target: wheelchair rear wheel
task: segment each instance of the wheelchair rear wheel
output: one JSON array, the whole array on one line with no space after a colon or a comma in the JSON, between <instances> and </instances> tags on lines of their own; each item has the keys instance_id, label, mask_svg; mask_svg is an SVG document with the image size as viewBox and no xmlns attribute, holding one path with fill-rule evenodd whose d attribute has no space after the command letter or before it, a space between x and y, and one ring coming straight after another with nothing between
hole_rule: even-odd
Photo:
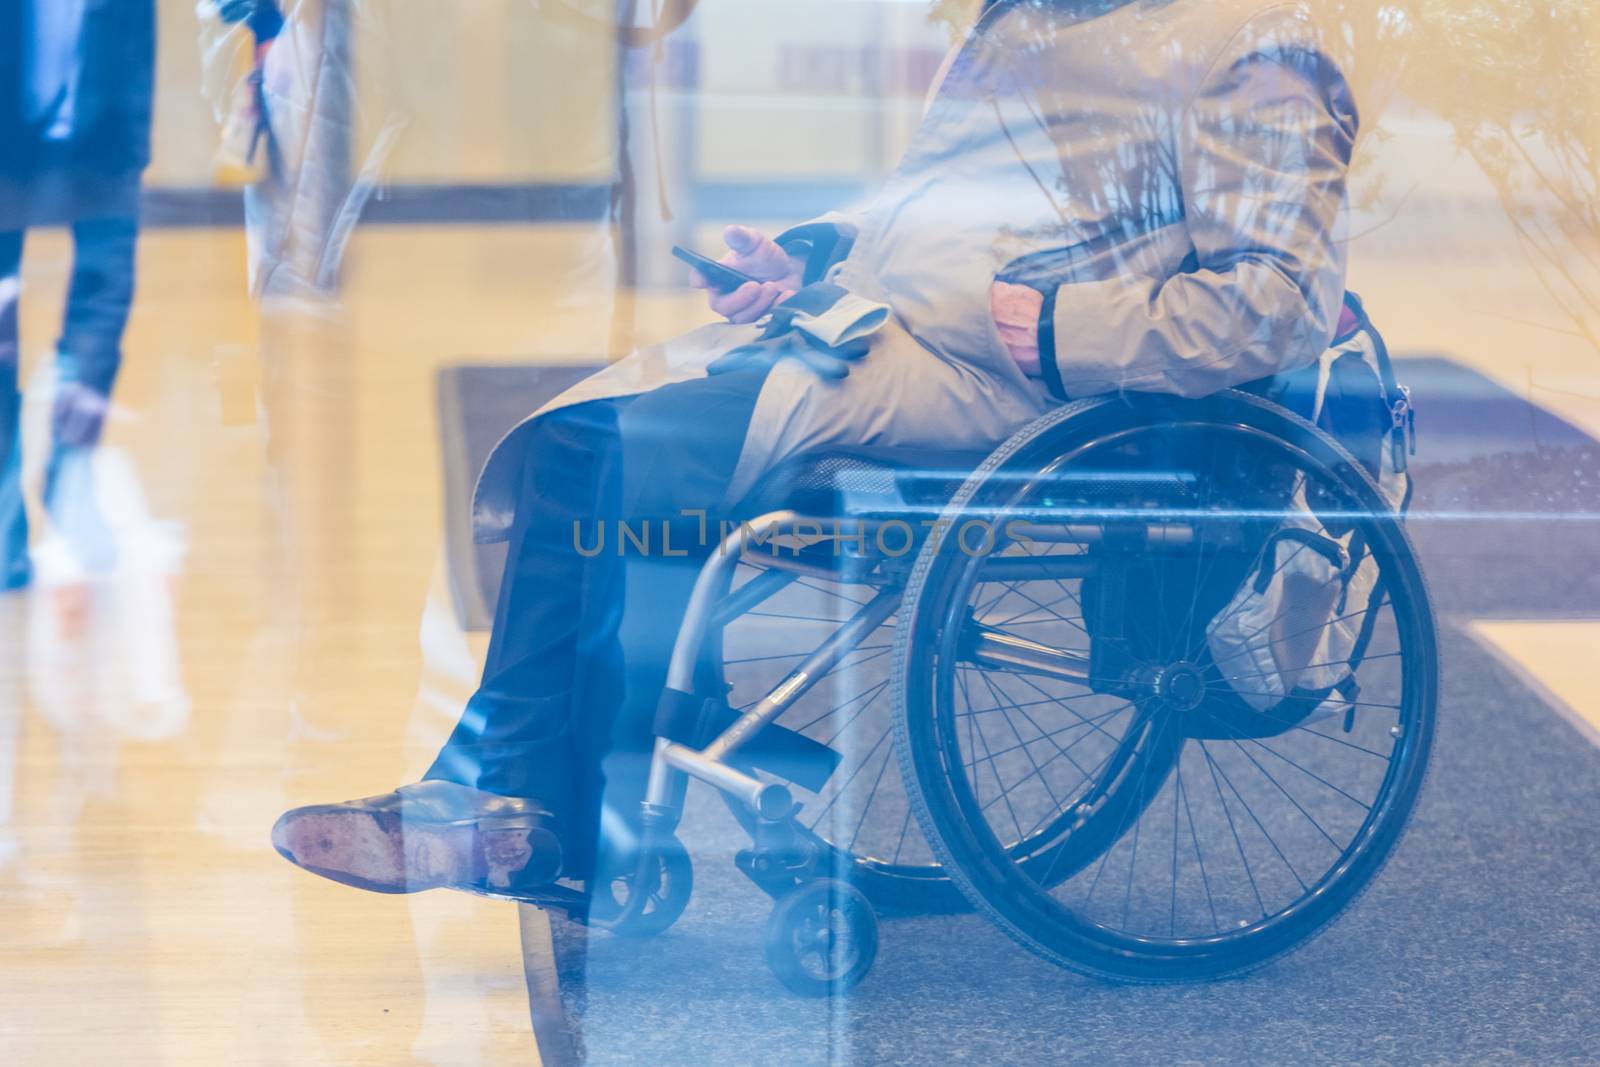
<instances>
[{"instance_id":1,"label":"wheelchair rear wheel","mask_svg":"<svg viewBox=\"0 0 1600 1067\"><path fill-rule=\"evenodd\" d=\"M1427 592L1406 533L1364 470L1330 438L1281 408L1232 391L1199 402L1157 397L1079 402L1047 415L1005 445L961 489L946 512L951 528L986 520L1000 533L983 552L952 536L928 541L910 575L893 652L896 745L912 808L955 884L1018 942L1061 965L1102 978L1145 982L1203 979L1252 968L1296 947L1320 931L1370 883L1396 846L1424 780L1434 729L1438 658ZM1241 590L1290 590L1278 601L1247 600ZM1307 552L1327 557L1328 566L1306 567ZM1218 635L1232 632L1243 646L1227 647Z\"/></svg>"}]
</instances>

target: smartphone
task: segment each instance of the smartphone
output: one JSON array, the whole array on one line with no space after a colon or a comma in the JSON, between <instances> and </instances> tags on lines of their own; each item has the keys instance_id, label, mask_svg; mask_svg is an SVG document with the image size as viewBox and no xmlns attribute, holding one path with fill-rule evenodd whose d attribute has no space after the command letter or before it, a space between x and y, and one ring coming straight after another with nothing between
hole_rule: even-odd
<instances>
[{"instance_id":1,"label":"smartphone","mask_svg":"<svg viewBox=\"0 0 1600 1067\"><path fill-rule=\"evenodd\" d=\"M760 282L756 278L684 247L674 245L671 251L674 256L697 270L718 293L731 292L747 282Z\"/></svg>"}]
</instances>

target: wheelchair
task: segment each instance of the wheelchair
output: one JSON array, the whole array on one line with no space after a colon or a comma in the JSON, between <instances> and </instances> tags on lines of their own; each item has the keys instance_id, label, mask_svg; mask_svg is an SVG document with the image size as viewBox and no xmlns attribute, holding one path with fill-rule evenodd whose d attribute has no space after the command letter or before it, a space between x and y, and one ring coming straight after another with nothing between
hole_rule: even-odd
<instances>
[{"instance_id":1,"label":"wheelchair","mask_svg":"<svg viewBox=\"0 0 1600 1067\"><path fill-rule=\"evenodd\" d=\"M1393 853L1423 784L1434 734L1438 661L1427 588L1401 517L1365 467L1326 432L1260 396L1233 390L1198 400L1144 394L1076 401L1042 416L988 456L855 447L803 457L772 473L748 519L728 528L699 573L670 661L636 855L598 894L589 921L629 936L660 934L684 911L693 871L675 831L692 778L720 791L752 840L735 862L772 900L765 956L779 981L799 995L837 994L862 980L877 954L879 912L977 909L1028 950L1085 975L1124 982L1200 981L1253 969L1307 942L1354 902ZM1260 590L1314 558L1336 577L1241 625L1241 590ZM1245 644L1222 651L1216 635L1229 627Z\"/></svg>"}]
</instances>

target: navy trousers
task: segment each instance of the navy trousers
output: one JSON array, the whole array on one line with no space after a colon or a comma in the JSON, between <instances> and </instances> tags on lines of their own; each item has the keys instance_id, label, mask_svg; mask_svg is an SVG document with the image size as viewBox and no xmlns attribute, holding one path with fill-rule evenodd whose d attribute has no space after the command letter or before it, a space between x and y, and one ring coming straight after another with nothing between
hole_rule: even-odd
<instances>
[{"instance_id":1,"label":"navy trousers","mask_svg":"<svg viewBox=\"0 0 1600 1067\"><path fill-rule=\"evenodd\" d=\"M599 834L602 806L627 819L641 797L651 743L650 720L665 677L666 661L699 562L715 544L715 524L767 371L756 369L678 382L635 397L582 404L546 415L532 429L482 683L425 777L446 779L502 795L539 798L566 824L567 871L581 875ZM667 555L661 534L670 524L677 537ZM699 511L707 513L710 533L701 544ZM623 643L624 625L635 638Z\"/></svg>"},{"instance_id":2,"label":"navy trousers","mask_svg":"<svg viewBox=\"0 0 1600 1067\"><path fill-rule=\"evenodd\" d=\"M59 373L109 395L121 362L121 342L134 291L137 221L131 217L85 219L73 224L74 263L62 329L57 345ZM0 588L16 587L28 581L27 526L20 486L21 469L18 306L23 231L0 232Z\"/></svg>"}]
</instances>

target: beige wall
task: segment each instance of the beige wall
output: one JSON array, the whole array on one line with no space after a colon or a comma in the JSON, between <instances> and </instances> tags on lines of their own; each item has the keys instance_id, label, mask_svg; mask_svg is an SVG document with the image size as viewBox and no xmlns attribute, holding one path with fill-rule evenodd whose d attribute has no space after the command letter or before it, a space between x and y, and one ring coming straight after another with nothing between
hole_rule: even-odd
<instances>
[{"instance_id":1,"label":"beige wall","mask_svg":"<svg viewBox=\"0 0 1600 1067\"><path fill-rule=\"evenodd\" d=\"M608 176L614 156L614 50L607 36L557 13L559 4L529 0L351 0L353 16L358 161L384 130L398 133L383 174L391 181L443 183L598 180ZM690 152L689 169L712 180L874 179L892 167L920 113L922 86L949 38L919 3L860 0L702 0L698 14L672 37L672 48L694 55L699 77L691 89L674 82L670 56L658 86L662 136L670 153ZM153 184L207 186L218 132L202 88L201 31L193 0L160 0L160 49ZM648 122L643 92L636 122ZM601 0L566 0L595 7Z\"/></svg>"},{"instance_id":2,"label":"beige wall","mask_svg":"<svg viewBox=\"0 0 1600 1067\"><path fill-rule=\"evenodd\" d=\"M930 23L924 4L831 0L703 0L693 28L700 43L702 83L695 129L699 172L718 180L875 179L894 167L920 117L925 87L949 40L942 29Z\"/></svg>"},{"instance_id":3,"label":"beige wall","mask_svg":"<svg viewBox=\"0 0 1600 1067\"><path fill-rule=\"evenodd\" d=\"M614 47L606 34L547 17L529 0L397 0L391 5L368 6L374 17L357 21L363 136L384 122L400 122L403 128L387 173L396 181L451 182L581 181L603 179L610 173L613 156ZM376 17L378 7L387 8L387 17Z\"/></svg>"},{"instance_id":4,"label":"beige wall","mask_svg":"<svg viewBox=\"0 0 1600 1067\"><path fill-rule=\"evenodd\" d=\"M691 90L662 78L657 105L669 181L856 180L869 185L893 166L920 111L920 73L949 40L947 27L930 22L928 4L907 0L701 0L699 12L672 38L671 47L695 54L699 76ZM614 159L613 50L606 36L555 14L563 3L603 10L610 0L347 0L355 6L358 147L388 128L399 132L384 174L391 181L437 182L604 181ZM1506 112L1505 101L1545 83L1547 94L1577 106L1527 112L1521 142L1535 147L1573 141L1600 155L1600 78L1573 68L1572 23L1544 18L1530 0L1484 0L1483 14L1455 25L1439 15L1467 11L1453 0L1401 0L1411 30L1370 51L1364 79L1403 71L1411 98L1422 111L1447 111L1459 137L1474 115ZM209 185L216 132L210 106L201 93L200 33L193 0L160 0L160 57L152 182L173 185ZM1418 172L1409 161L1410 133L1368 141L1361 164L1360 205L1380 217L1400 199L1453 200L1436 168ZM1595 177L1589 173L1568 190L1573 203L1592 203ZM648 126L646 94L637 95L636 127ZM1379 0L1328 0L1351 11ZM1600 32L1600 12L1593 12L1590 33ZM944 0L952 12L966 0Z\"/></svg>"},{"instance_id":5,"label":"beige wall","mask_svg":"<svg viewBox=\"0 0 1600 1067\"><path fill-rule=\"evenodd\" d=\"M211 161L216 146L217 132L210 108L201 91L201 57L194 0L158 0L158 59L153 134L153 159L147 178L151 183L169 185L205 185L210 183Z\"/></svg>"},{"instance_id":6,"label":"beige wall","mask_svg":"<svg viewBox=\"0 0 1600 1067\"><path fill-rule=\"evenodd\" d=\"M357 159L383 130L398 134L384 172L392 181L464 182L579 181L605 177L612 160L613 51L608 37L581 26L551 21L529 0L351 0L357 92L355 112ZM152 184L208 186L218 130L202 88L201 29L193 0L159 0L159 51ZM308 6L322 0L297 0Z\"/></svg>"}]
</instances>

